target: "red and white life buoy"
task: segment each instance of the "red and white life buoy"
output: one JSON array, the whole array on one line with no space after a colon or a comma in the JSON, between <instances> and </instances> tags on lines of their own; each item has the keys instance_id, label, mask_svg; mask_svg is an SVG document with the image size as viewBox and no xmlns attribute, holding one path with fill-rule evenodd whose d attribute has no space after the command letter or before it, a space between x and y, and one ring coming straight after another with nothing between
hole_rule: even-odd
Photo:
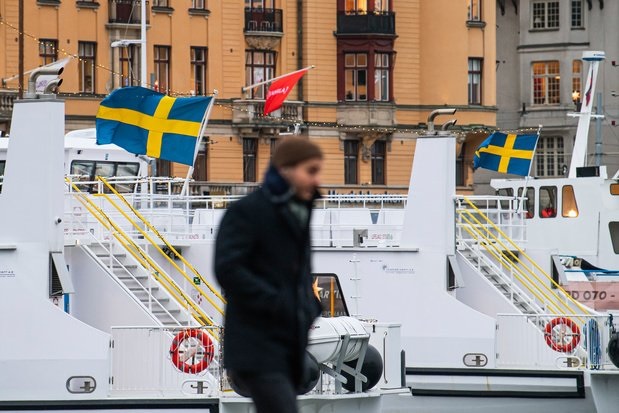
<instances>
[{"instance_id":1,"label":"red and white life buoy","mask_svg":"<svg viewBox=\"0 0 619 413\"><path fill-rule=\"evenodd\" d=\"M209 336L204 331L196 329L188 329L182 331L175 336L170 347L170 353L172 362L176 368L185 373L191 373L193 374L201 372L208 367L214 356L214 346ZM183 346L184 341L188 341L189 345ZM199 359L195 363L191 363L190 360Z\"/></svg>"},{"instance_id":2,"label":"red and white life buoy","mask_svg":"<svg viewBox=\"0 0 619 413\"><path fill-rule=\"evenodd\" d=\"M548 346L553 350L558 352L569 353L573 351L579 343L581 336L580 329L576 323L569 318L563 317L558 317L551 320L545 327L545 340ZM570 328L568 332L564 332L566 328ZM562 329L558 331L555 331L556 328Z\"/></svg>"}]
</instances>

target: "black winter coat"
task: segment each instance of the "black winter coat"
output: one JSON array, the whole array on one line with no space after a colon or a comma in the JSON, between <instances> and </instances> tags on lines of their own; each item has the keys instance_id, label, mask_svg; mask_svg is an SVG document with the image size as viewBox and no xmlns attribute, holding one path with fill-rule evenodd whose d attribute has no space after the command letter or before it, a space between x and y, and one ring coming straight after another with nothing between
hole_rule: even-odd
<instances>
[{"instance_id":1,"label":"black winter coat","mask_svg":"<svg viewBox=\"0 0 619 413\"><path fill-rule=\"evenodd\" d=\"M231 205L221 221L217 237L215 253L215 273L227 299L224 327L224 366L230 370L249 372L282 372L288 374L298 384L302 379L304 368L303 364L309 329L321 310L319 301L313 293L310 262L309 218L307 225L301 225L299 220L291 211L288 204L291 196L288 185L275 169L271 168L267 173L262 188ZM307 203L308 219L311 212L311 203Z\"/></svg>"}]
</instances>

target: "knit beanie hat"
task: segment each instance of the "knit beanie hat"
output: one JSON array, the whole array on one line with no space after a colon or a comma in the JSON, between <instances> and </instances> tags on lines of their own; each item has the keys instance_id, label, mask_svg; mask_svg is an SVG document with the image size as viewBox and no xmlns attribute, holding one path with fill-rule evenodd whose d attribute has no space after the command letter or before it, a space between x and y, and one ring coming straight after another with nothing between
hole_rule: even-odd
<instances>
[{"instance_id":1,"label":"knit beanie hat","mask_svg":"<svg viewBox=\"0 0 619 413\"><path fill-rule=\"evenodd\" d=\"M290 166L294 166L309 159L317 158L322 159L323 155L321 150L316 144L305 138L297 137L288 137L280 140L276 145L273 152L271 161L273 166L277 168Z\"/></svg>"}]
</instances>

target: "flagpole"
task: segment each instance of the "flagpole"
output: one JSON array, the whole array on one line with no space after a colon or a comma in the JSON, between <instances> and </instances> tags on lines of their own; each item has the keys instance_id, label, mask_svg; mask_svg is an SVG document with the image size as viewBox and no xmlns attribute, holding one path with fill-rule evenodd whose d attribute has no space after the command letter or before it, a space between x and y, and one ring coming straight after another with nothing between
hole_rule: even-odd
<instances>
[{"instance_id":1,"label":"flagpole","mask_svg":"<svg viewBox=\"0 0 619 413\"><path fill-rule=\"evenodd\" d=\"M541 133L542 125L538 125L537 136L537 137L533 151L533 155L531 159L528 172L526 177L525 177L523 190L520 198L518 212L522 212L522 207L527 189L528 182L531 177L531 171L533 163L533 157L535 154L540 135Z\"/></svg>"},{"instance_id":2,"label":"flagpole","mask_svg":"<svg viewBox=\"0 0 619 413\"><path fill-rule=\"evenodd\" d=\"M307 71L315 68L315 65L312 65L292 72L281 75L277 77L273 78L260 82L249 85L242 88L242 92L246 92L252 88L260 86L271 83L285 77L305 71Z\"/></svg>"},{"instance_id":3,"label":"flagpole","mask_svg":"<svg viewBox=\"0 0 619 413\"><path fill-rule=\"evenodd\" d=\"M203 137L204 132L207 126L209 117L216 98L218 94L218 90L214 90L213 96L210 103L205 112L205 114L202 120L198 135L194 153L192 165L188 169L188 171L181 192L181 196L187 195L189 182L193 174L194 169L194 165L196 160Z\"/></svg>"}]
</instances>

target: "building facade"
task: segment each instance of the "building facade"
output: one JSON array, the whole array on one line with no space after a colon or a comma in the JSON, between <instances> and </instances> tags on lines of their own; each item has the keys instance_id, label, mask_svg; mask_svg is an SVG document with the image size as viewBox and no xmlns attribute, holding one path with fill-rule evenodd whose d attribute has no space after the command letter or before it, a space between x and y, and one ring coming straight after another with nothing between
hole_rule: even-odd
<instances>
[{"instance_id":1,"label":"building facade","mask_svg":"<svg viewBox=\"0 0 619 413\"><path fill-rule=\"evenodd\" d=\"M365 193L406 192L417 136L425 130L427 115L436 108L455 107L459 140L458 185L462 193L472 190L471 162L474 149L496 122L495 70L496 52L496 10L494 2L478 0L151 0L147 5L147 85L175 96L219 94L197 159L194 175L197 193L240 193L256 185L268 164L274 143L296 129L323 148L325 155L325 189L331 193ZM140 84L140 0L40 0L25 3L24 37L24 68L30 69L67 56L73 56L64 71L61 92L67 103L66 130L93 126L98 104L104 96L115 88ZM18 83L18 0L5 0L1 5L0 43L6 53L0 54L0 75L4 80L2 94L13 96ZM283 107L268 117L261 116L266 92L264 85L243 92L242 87L315 64L289 96ZM187 173L185 166L159 161L153 164L157 175L182 177ZM8 128L6 109L4 129Z\"/></svg>"},{"instance_id":2,"label":"building facade","mask_svg":"<svg viewBox=\"0 0 619 413\"><path fill-rule=\"evenodd\" d=\"M542 125L542 130L532 168L532 175L539 178L565 176L569 167L578 118L568 117L568 113L578 111L584 94L583 89L588 69L588 63L581 60L583 51L596 50L606 51L607 59L600 64L594 101L594 110L606 115L599 128L602 145L595 146L597 122L592 119L589 136L588 165L594 165L597 157L603 165L607 165L611 176L619 167L619 157L617 135L614 124L619 114L619 101L612 95L618 87L619 73L613 63L619 55L619 29L615 23L614 16L619 15L619 3L589 0L497 0L497 11L497 126L501 129L511 130L524 129L531 131ZM490 192L489 180L500 175L479 171L475 173L476 192L483 193Z\"/></svg>"}]
</instances>

